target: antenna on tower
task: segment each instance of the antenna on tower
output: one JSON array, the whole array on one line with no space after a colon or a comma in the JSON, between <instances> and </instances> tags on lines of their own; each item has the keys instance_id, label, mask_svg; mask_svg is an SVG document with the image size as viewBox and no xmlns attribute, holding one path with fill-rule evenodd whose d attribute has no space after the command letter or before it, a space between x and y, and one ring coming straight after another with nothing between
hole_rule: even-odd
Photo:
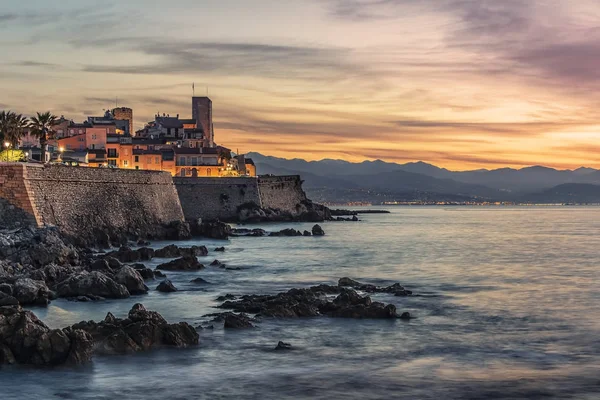
<instances>
[{"instance_id":1,"label":"antenna on tower","mask_svg":"<svg viewBox=\"0 0 600 400\"><path fill-rule=\"evenodd\" d=\"M115 108L118 108L118 95L116 98L115 104Z\"/></svg>"},{"instance_id":2,"label":"antenna on tower","mask_svg":"<svg viewBox=\"0 0 600 400\"><path fill-rule=\"evenodd\" d=\"M193 93L193 97L195 97L195 83L193 83L192 86Z\"/></svg>"}]
</instances>

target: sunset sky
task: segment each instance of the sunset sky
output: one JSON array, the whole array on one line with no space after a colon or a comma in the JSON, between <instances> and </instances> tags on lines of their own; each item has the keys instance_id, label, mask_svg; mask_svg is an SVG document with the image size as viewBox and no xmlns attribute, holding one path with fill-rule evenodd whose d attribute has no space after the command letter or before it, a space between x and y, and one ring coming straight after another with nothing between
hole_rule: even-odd
<instances>
[{"instance_id":1,"label":"sunset sky","mask_svg":"<svg viewBox=\"0 0 600 400\"><path fill-rule=\"evenodd\" d=\"M138 129L157 112L191 116L192 81L196 84L196 95L205 95L207 86L213 101L217 142L240 152L256 151L275 156L306 159L339 158L354 161L381 159L394 162L423 161L456 170L481 168L520 167L539 164L561 168L600 167L600 1L592 0L123 0L0 0L0 109L10 109L26 114L48 110L78 121L114 106L117 95L120 105L133 108Z\"/></svg>"}]
</instances>

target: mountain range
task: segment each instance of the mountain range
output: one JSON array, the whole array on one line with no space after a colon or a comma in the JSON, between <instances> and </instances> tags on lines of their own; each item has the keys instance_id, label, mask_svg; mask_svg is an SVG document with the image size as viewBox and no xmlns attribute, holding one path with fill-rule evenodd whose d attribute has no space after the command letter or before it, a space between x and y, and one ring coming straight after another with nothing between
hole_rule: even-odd
<instances>
[{"instance_id":1,"label":"mountain range","mask_svg":"<svg viewBox=\"0 0 600 400\"><path fill-rule=\"evenodd\" d=\"M573 170L561 170L540 166L536 166L519 169L505 168L491 170L453 171L423 162L417 162L402 164L392 163L379 160L354 163L342 160L325 159L320 161L308 161L300 159L286 159L263 155L259 153L249 153L248 157L253 158L259 174L293 175L298 174L304 178L306 192L315 200L325 202L355 202L360 201L378 203L389 201L499 201L545 203L600 203L600 170L584 167Z\"/></svg>"}]
</instances>

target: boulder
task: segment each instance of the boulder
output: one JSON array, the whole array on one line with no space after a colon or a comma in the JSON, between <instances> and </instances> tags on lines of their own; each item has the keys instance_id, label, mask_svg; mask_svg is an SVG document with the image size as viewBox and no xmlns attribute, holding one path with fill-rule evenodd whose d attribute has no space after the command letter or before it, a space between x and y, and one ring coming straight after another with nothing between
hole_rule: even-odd
<instances>
[{"instance_id":1,"label":"boulder","mask_svg":"<svg viewBox=\"0 0 600 400\"><path fill-rule=\"evenodd\" d=\"M127 298L131 295L125 286L116 282L109 277L97 271L88 273L84 272L72 275L56 286L56 294L60 297L97 296L105 298Z\"/></svg>"},{"instance_id":2,"label":"boulder","mask_svg":"<svg viewBox=\"0 0 600 400\"><path fill-rule=\"evenodd\" d=\"M169 245L161 249L155 251L154 256L158 258L173 258L180 257L180 252L178 246L174 245Z\"/></svg>"},{"instance_id":3,"label":"boulder","mask_svg":"<svg viewBox=\"0 0 600 400\"><path fill-rule=\"evenodd\" d=\"M221 222L218 221L214 222L201 222L192 227L192 233L196 236L200 236L208 238L224 240L228 239L231 233L231 228L228 224Z\"/></svg>"},{"instance_id":4,"label":"boulder","mask_svg":"<svg viewBox=\"0 0 600 400\"><path fill-rule=\"evenodd\" d=\"M312 233L310 231L306 230L303 232L303 236L307 237L312 236Z\"/></svg>"},{"instance_id":5,"label":"boulder","mask_svg":"<svg viewBox=\"0 0 600 400\"><path fill-rule=\"evenodd\" d=\"M165 274L162 272L158 270L153 270L155 278L166 278L166 274Z\"/></svg>"},{"instance_id":6,"label":"boulder","mask_svg":"<svg viewBox=\"0 0 600 400\"><path fill-rule=\"evenodd\" d=\"M213 251L218 252L225 252L225 247L218 247Z\"/></svg>"},{"instance_id":7,"label":"boulder","mask_svg":"<svg viewBox=\"0 0 600 400\"><path fill-rule=\"evenodd\" d=\"M144 279L138 271L133 268L127 266L123 266L114 276L114 281L126 287L130 294L137 295L142 294L146 294L148 291L148 289L144 282Z\"/></svg>"},{"instance_id":8,"label":"boulder","mask_svg":"<svg viewBox=\"0 0 600 400\"><path fill-rule=\"evenodd\" d=\"M119 260L111 256L105 256L105 258L104 258L108 264L110 269L112 270L116 270L121 268L122 264Z\"/></svg>"},{"instance_id":9,"label":"boulder","mask_svg":"<svg viewBox=\"0 0 600 400\"><path fill-rule=\"evenodd\" d=\"M19 306L0 307L0 364L58 365L63 364L81 364L91 361L93 346L93 339L88 333L75 329L67 329L63 330L57 329L51 330L30 311L25 311Z\"/></svg>"},{"instance_id":10,"label":"boulder","mask_svg":"<svg viewBox=\"0 0 600 400\"><path fill-rule=\"evenodd\" d=\"M210 266L212 266L221 267L225 265L218 260L213 260L215 261L211 262Z\"/></svg>"},{"instance_id":11,"label":"boulder","mask_svg":"<svg viewBox=\"0 0 600 400\"><path fill-rule=\"evenodd\" d=\"M155 271L152 270L152 269L144 267L140 268L135 268L136 270L144 280L154 280L155 278Z\"/></svg>"},{"instance_id":12,"label":"boulder","mask_svg":"<svg viewBox=\"0 0 600 400\"><path fill-rule=\"evenodd\" d=\"M288 228L289 229L285 229L278 232L272 232L268 235L271 236L275 236L273 237L282 236L289 237L300 236L304 236L301 232L294 229Z\"/></svg>"},{"instance_id":13,"label":"boulder","mask_svg":"<svg viewBox=\"0 0 600 400\"><path fill-rule=\"evenodd\" d=\"M135 304L125 319L120 319L109 313L104 320L98 323L93 321L76 323L72 328L84 330L90 334L96 342L96 351L101 354L127 354L164 346L178 347L182 348L197 345L199 340L199 336L195 329L187 323L169 324L159 313L146 310L142 304Z\"/></svg>"},{"instance_id":14,"label":"boulder","mask_svg":"<svg viewBox=\"0 0 600 400\"><path fill-rule=\"evenodd\" d=\"M325 233L321 226L317 224L313 226L312 231L312 235L315 236L324 236L325 234Z\"/></svg>"},{"instance_id":15,"label":"boulder","mask_svg":"<svg viewBox=\"0 0 600 400\"><path fill-rule=\"evenodd\" d=\"M189 239L191 236L191 231L190 226L187 222L183 221L173 221L165 227L164 235L164 239L168 240L172 240L176 241Z\"/></svg>"},{"instance_id":16,"label":"boulder","mask_svg":"<svg viewBox=\"0 0 600 400\"><path fill-rule=\"evenodd\" d=\"M279 341L276 347L275 346L275 350L279 351L284 350L290 350L292 349L292 345L288 343L282 342L284 341Z\"/></svg>"},{"instance_id":17,"label":"boulder","mask_svg":"<svg viewBox=\"0 0 600 400\"><path fill-rule=\"evenodd\" d=\"M157 267L158 270L175 271L194 271L204 269L204 265L198 262L197 258L194 256L185 256L180 258L173 260L167 263L162 264Z\"/></svg>"},{"instance_id":18,"label":"boulder","mask_svg":"<svg viewBox=\"0 0 600 400\"><path fill-rule=\"evenodd\" d=\"M251 319L245 314L226 313L223 315L224 325L224 329L241 329L254 328L254 326L251 322Z\"/></svg>"},{"instance_id":19,"label":"boulder","mask_svg":"<svg viewBox=\"0 0 600 400\"><path fill-rule=\"evenodd\" d=\"M155 250L151 248L146 247L142 247L137 250L138 251L140 255L140 259L143 261L148 261L152 259L155 255Z\"/></svg>"},{"instance_id":20,"label":"boulder","mask_svg":"<svg viewBox=\"0 0 600 400\"><path fill-rule=\"evenodd\" d=\"M49 304L50 292L44 281L37 281L27 278L21 278L16 280L13 286L13 291L12 296L18 300L21 305L38 305L45 306Z\"/></svg>"},{"instance_id":21,"label":"boulder","mask_svg":"<svg viewBox=\"0 0 600 400\"><path fill-rule=\"evenodd\" d=\"M105 259L98 259L90 264L89 269L92 271L108 272L112 272L112 268L109 265L108 261ZM118 262L118 260L114 259L114 260Z\"/></svg>"},{"instance_id":22,"label":"boulder","mask_svg":"<svg viewBox=\"0 0 600 400\"><path fill-rule=\"evenodd\" d=\"M178 291L178 290L169 279L163 281L157 286L156 290L160 291L158 292L169 293L174 292Z\"/></svg>"},{"instance_id":23,"label":"boulder","mask_svg":"<svg viewBox=\"0 0 600 400\"><path fill-rule=\"evenodd\" d=\"M164 258L170 258L190 256L205 256L209 253L205 246L193 246L190 248L180 248L175 245L169 245L164 248L160 249L155 252L155 257Z\"/></svg>"},{"instance_id":24,"label":"boulder","mask_svg":"<svg viewBox=\"0 0 600 400\"><path fill-rule=\"evenodd\" d=\"M14 297L10 294L7 294L3 292L0 292L0 307L5 306L14 306L19 305L19 301Z\"/></svg>"},{"instance_id":25,"label":"boulder","mask_svg":"<svg viewBox=\"0 0 600 400\"><path fill-rule=\"evenodd\" d=\"M118 259L122 263L133 263L142 260L142 253L138 250L134 250L126 246L122 246L119 250L107 254L106 256L112 257Z\"/></svg>"},{"instance_id":26,"label":"boulder","mask_svg":"<svg viewBox=\"0 0 600 400\"><path fill-rule=\"evenodd\" d=\"M210 283L202 278L196 278L192 280L191 279L190 283L199 284L210 284Z\"/></svg>"}]
</instances>

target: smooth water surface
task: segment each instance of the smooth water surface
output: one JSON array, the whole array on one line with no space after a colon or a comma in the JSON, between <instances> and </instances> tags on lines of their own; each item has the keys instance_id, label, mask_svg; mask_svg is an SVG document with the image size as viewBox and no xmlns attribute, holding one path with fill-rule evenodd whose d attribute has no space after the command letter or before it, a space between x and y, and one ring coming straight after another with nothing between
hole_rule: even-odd
<instances>
[{"instance_id":1,"label":"smooth water surface","mask_svg":"<svg viewBox=\"0 0 600 400\"><path fill-rule=\"evenodd\" d=\"M46 309L33 309L50 327L63 327L86 319L102 320L109 310L122 318L135 302L162 313L170 322L186 321L196 326L209 324L204 315L215 311L216 297L223 294L270 293L322 283L335 284L341 276L381 285L399 282L417 294L409 299L377 294L373 299L396 304L400 312L409 311L417 318L409 322L318 318L282 320L263 319L255 330L224 331L220 325L200 331L201 346L184 350L159 350L134 356L97 357L89 367L50 369L10 368L0 370L0 399L289 399L293 398L316 399L480 399L551 398L600 399L600 288L598 284L600 256L600 208L586 207L448 207L393 207L390 214L361 215L362 222L333 222L323 224L326 237L264 238L235 238L230 241L190 241L185 244L204 244L211 250L225 244L226 253L211 253L200 260L207 265L216 258L239 271L211 267L196 273L167 273L180 292L165 295L154 290L159 281L149 283L150 295L97 303L75 303L58 299ZM269 230L310 228L312 224L256 225ZM293 344L293 352L272 351L279 339ZM199 275L212 283L201 287L188 282ZM146 265L153 267L163 260L156 259ZM169 243L152 243L157 248Z\"/></svg>"}]
</instances>

